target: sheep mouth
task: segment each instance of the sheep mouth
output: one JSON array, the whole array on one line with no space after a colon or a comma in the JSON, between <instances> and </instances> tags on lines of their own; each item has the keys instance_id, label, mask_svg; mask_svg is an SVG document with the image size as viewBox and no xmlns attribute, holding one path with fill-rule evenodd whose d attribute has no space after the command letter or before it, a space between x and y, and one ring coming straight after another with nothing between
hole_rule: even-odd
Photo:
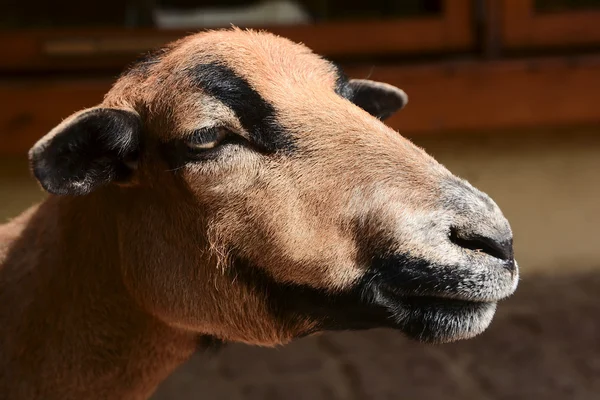
<instances>
[{"instance_id":1,"label":"sheep mouth","mask_svg":"<svg viewBox=\"0 0 600 400\"><path fill-rule=\"evenodd\" d=\"M423 342L442 343L471 338L483 332L490 324L495 313L497 303L493 301L477 301L435 296L414 296L398 295L392 291L380 290L376 296L375 302L386 309L395 328L400 330L410 338Z\"/></svg>"},{"instance_id":2,"label":"sheep mouth","mask_svg":"<svg viewBox=\"0 0 600 400\"><path fill-rule=\"evenodd\" d=\"M237 280L263 297L266 307L273 318L284 326L294 325L297 321L312 321L316 323L308 329L298 333L298 337L305 336L319 331L360 330L376 328L389 328L399 330L408 337L419 341L435 343L449 342L472 337L484 331L491 322L496 308L496 301L464 299L438 292L419 293L395 282L389 282L377 275L365 275L358 283L347 290L333 292L304 285L278 282L260 268L253 265L241 258L235 258L234 262Z\"/></svg>"}]
</instances>

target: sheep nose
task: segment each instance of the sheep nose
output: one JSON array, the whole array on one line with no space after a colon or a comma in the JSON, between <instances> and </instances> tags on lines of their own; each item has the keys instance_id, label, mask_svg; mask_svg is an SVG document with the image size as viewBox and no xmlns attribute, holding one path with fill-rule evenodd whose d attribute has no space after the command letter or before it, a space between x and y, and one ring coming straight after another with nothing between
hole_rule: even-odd
<instances>
[{"instance_id":1,"label":"sheep nose","mask_svg":"<svg viewBox=\"0 0 600 400\"><path fill-rule=\"evenodd\" d=\"M510 271L514 271L515 267L513 245L512 237L500 238L493 238L473 233L474 232L464 231L459 228L452 227L450 231L450 241L456 245L465 249L473 251L477 251L485 253L500 260L504 261L504 267Z\"/></svg>"}]
</instances>

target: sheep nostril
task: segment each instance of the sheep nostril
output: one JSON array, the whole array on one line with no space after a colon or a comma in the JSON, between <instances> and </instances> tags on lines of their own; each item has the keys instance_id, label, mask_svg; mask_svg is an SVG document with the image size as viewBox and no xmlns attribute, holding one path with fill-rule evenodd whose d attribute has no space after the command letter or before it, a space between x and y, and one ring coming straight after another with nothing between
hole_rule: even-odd
<instances>
[{"instance_id":1,"label":"sheep nostril","mask_svg":"<svg viewBox=\"0 0 600 400\"><path fill-rule=\"evenodd\" d=\"M470 250L483 252L491 256L504 261L510 264L514 264L514 259L512 239L508 239L504 241L499 241L485 236L472 234L464 235L456 228L452 227L450 231L450 241L460 247Z\"/></svg>"}]
</instances>

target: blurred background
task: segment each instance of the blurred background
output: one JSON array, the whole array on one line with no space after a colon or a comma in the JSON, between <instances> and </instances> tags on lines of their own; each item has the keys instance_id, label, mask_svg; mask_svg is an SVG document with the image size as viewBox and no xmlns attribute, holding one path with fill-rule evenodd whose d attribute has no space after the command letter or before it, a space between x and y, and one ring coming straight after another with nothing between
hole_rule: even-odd
<instances>
[{"instance_id":1,"label":"blurred background","mask_svg":"<svg viewBox=\"0 0 600 400\"><path fill-rule=\"evenodd\" d=\"M234 25L264 28L305 44L341 64L350 76L385 81L403 88L411 98L408 107L390 119L389 124L432 154L452 171L492 195L513 225L517 258L523 275L518 293L503 303L491 328L474 340L439 346L426 346L407 341L397 332L382 330L354 333L335 333L304 339L278 350L232 345L215 354L198 354L160 387L153 399L588 399L600 399L600 0L87 0L1 0L0 11L0 220L5 221L45 196L28 173L26 151L40 137L74 111L97 104L124 67L149 50L196 30Z\"/></svg>"}]
</instances>

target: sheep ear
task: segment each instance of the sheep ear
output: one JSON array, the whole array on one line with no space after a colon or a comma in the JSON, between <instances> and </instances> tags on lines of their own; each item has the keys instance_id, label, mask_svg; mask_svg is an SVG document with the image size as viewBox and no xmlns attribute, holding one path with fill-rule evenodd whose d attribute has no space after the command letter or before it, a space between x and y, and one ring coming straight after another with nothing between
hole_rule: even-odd
<instances>
[{"instance_id":1,"label":"sheep ear","mask_svg":"<svg viewBox=\"0 0 600 400\"><path fill-rule=\"evenodd\" d=\"M86 195L98 187L113 182L123 182L128 180L131 176L139 154L141 124L139 117L135 112L119 109L97 107L78 112L61 123L36 143L29 153L30 164L33 173L44 189L51 193L61 195Z\"/></svg>"},{"instance_id":2,"label":"sheep ear","mask_svg":"<svg viewBox=\"0 0 600 400\"><path fill-rule=\"evenodd\" d=\"M408 103L408 97L404 91L394 86L385 83L362 79L352 79L348 82L352 90L352 102L374 116L382 120L386 119L396 112L403 108Z\"/></svg>"}]
</instances>

